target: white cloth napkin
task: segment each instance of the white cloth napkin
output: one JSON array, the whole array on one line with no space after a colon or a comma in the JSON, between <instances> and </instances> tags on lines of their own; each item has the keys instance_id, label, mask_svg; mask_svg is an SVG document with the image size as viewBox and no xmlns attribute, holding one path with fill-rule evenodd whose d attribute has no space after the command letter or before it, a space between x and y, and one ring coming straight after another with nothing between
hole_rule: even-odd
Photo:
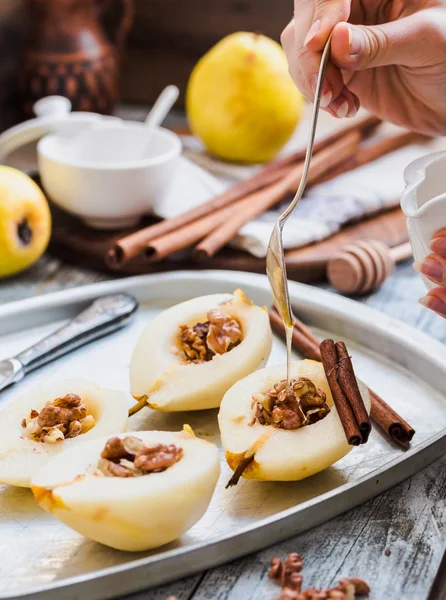
<instances>
[{"instance_id":1,"label":"white cloth napkin","mask_svg":"<svg viewBox=\"0 0 446 600\"><path fill-rule=\"evenodd\" d=\"M405 167L413 160L431 151L427 146L415 145L404 148L330 181L310 189L285 225L283 232L284 247L288 249L301 247L321 240L334 234L346 223L398 205L401 193L404 187L403 174ZM252 173L254 169L246 167L237 167L207 159L197 142L188 143L189 150L186 155L220 173L217 177L183 157L176 177L167 196L156 204L154 212L162 218L170 218L206 201L236 181ZM232 242L231 246L243 249L258 257L265 257L269 240L273 227L286 204L277 209L269 211L242 227Z\"/></svg>"}]
</instances>

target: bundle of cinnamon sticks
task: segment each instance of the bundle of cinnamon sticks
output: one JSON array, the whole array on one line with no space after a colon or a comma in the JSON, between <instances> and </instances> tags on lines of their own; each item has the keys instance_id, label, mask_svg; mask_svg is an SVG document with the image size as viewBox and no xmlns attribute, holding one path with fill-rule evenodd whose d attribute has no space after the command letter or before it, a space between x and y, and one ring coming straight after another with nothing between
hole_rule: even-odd
<instances>
[{"instance_id":1,"label":"bundle of cinnamon sticks","mask_svg":"<svg viewBox=\"0 0 446 600\"><path fill-rule=\"evenodd\" d=\"M113 269L121 269L133 261L142 259L148 263L157 262L181 250L189 249L193 259L198 262L206 261L231 241L241 227L275 205L297 189L302 174L305 149L273 162L251 177L235 185L207 202L170 219L148 226L117 240L106 256L107 265ZM368 117L318 142L315 146L307 187L321 182L358 167L406 145L418 142L426 138L420 134L408 133L399 134L363 148L360 144L381 124L378 118Z\"/></svg>"},{"instance_id":2,"label":"bundle of cinnamon sticks","mask_svg":"<svg viewBox=\"0 0 446 600\"><path fill-rule=\"evenodd\" d=\"M347 350L342 342L334 344L332 340L324 340L321 345L317 338L303 322L296 318L292 340L293 348L306 358L323 362L330 388L349 444L358 445L367 441L370 431L370 423L361 400ZM394 442L403 448L407 450L416 431L382 399L369 388L371 403L370 416L374 423ZM285 339L285 329L281 318L274 308L269 313L271 325L276 333Z\"/></svg>"}]
</instances>

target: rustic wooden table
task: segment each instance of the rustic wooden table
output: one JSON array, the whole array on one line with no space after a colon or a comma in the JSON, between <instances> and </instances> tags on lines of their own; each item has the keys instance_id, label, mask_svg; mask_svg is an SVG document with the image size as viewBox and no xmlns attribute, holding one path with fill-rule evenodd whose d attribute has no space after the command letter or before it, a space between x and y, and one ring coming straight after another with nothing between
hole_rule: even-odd
<instances>
[{"instance_id":1,"label":"rustic wooden table","mask_svg":"<svg viewBox=\"0 0 446 600\"><path fill-rule=\"evenodd\" d=\"M340 576L358 576L367 580L372 588L371 600L426 600L444 550L446 533L446 456L397 486L356 508L317 527L258 553L170 584L133 595L132 600L162 600L171 595L183 600L272 600L280 594L278 588L268 580L267 573L271 558L296 551L302 554L305 562L304 577L307 586L332 586ZM380 291L361 301L417 327L446 343L446 327L444 321L418 304L416 299L424 293L423 285L407 262L399 266ZM63 264L57 257L46 255L29 271L17 277L0 283L0 304L36 295L107 279L107 275Z\"/></svg>"}]
</instances>

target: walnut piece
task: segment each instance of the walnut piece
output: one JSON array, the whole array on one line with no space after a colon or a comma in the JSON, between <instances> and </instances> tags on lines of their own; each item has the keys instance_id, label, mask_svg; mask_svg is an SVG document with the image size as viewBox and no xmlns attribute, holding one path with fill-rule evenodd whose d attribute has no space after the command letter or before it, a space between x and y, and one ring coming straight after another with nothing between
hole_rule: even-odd
<instances>
[{"instance_id":1,"label":"walnut piece","mask_svg":"<svg viewBox=\"0 0 446 600\"><path fill-rule=\"evenodd\" d=\"M208 313L209 327L209 331L207 335L207 344L209 349L215 354L224 354L241 342L242 333L240 325L236 320L221 312L216 310L213 310Z\"/></svg>"},{"instance_id":2,"label":"walnut piece","mask_svg":"<svg viewBox=\"0 0 446 600\"><path fill-rule=\"evenodd\" d=\"M281 582L282 573L283 567L283 560L278 557L274 557L271 561L270 571L268 573L268 577L280 584Z\"/></svg>"},{"instance_id":3,"label":"walnut piece","mask_svg":"<svg viewBox=\"0 0 446 600\"><path fill-rule=\"evenodd\" d=\"M339 582L338 586L352 585L354 589L354 594L357 596L366 596L370 594L370 588L368 584L363 580L359 578L342 578Z\"/></svg>"},{"instance_id":4,"label":"walnut piece","mask_svg":"<svg viewBox=\"0 0 446 600\"><path fill-rule=\"evenodd\" d=\"M302 591L303 578L301 574L303 563L299 554L295 553L290 553L284 562L278 557L274 557L271 561L271 566L268 576L282 586L282 592L277 600L354 600L358 596L368 596L370 589L366 582L358 578L345 578L340 580L337 586L331 589L310 589Z\"/></svg>"},{"instance_id":5,"label":"walnut piece","mask_svg":"<svg viewBox=\"0 0 446 600\"><path fill-rule=\"evenodd\" d=\"M106 476L119 477L135 477L164 471L180 460L183 455L183 450L173 444L168 445L160 444L155 444L147 446L138 438L134 436L126 436L125 438L113 437L108 440L101 454L101 458L98 464L98 469L99 473Z\"/></svg>"},{"instance_id":6,"label":"walnut piece","mask_svg":"<svg viewBox=\"0 0 446 600\"><path fill-rule=\"evenodd\" d=\"M356 597L366 596L370 593L370 589L366 582L357 578L349 578L345 579L341 579L336 587L329 589L308 589L304 591L299 591L290 587L283 588L282 593L277 600L355 600Z\"/></svg>"},{"instance_id":7,"label":"walnut piece","mask_svg":"<svg viewBox=\"0 0 446 600\"><path fill-rule=\"evenodd\" d=\"M110 461L117 462L121 459L131 459L132 453L128 452L124 446L122 439L118 437L114 437L107 440L106 444L101 454L101 457Z\"/></svg>"},{"instance_id":8,"label":"walnut piece","mask_svg":"<svg viewBox=\"0 0 446 600\"><path fill-rule=\"evenodd\" d=\"M125 465L120 464L104 458L100 458L98 465L98 469L103 475L113 477L134 477L133 469L132 469Z\"/></svg>"},{"instance_id":9,"label":"walnut piece","mask_svg":"<svg viewBox=\"0 0 446 600\"><path fill-rule=\"evenodd\" d=\"M310 379L303 377L291 380L289 388L285 379L274 385L274 388L266 392L254 394L253 401L254 417L249 425L253 425L256 421L263 425L269 425L288 430L294 430L314 423L324 418L330 411L326 401L325 393L314 385Z\"/></svg>"},{"instance_id":10,"label":"walnut piece","mask_svg":"<svg viewBox=\"0 0 446 600\"><path fill-rule=\"evenodd\" d=\"M283 587L294 591L300 592L302 588L303 578L300 574L303 567L303 563L301 557L298 553L289 553L284 562L278 557L273 558L271 562L271 567L268 576Z\"/></svg>"},{"instance_id":11,"label":"walnut piece","mask_svg":"<svg viewBox=\"0 0 446 600\"><path fill-rule=\"evenodd\" d=\"M179 341L186 358L190 362L199 363L206 362L212 359L213 353L208 349L206 340L209 329L209 323L197 323L193 328L183 324L180 328Z\"/></svg>"},{"instance_id":12,"label":"walnut piece","mask_svg":"<svg viewBox=\"0 0 446 600\"><path fill-rule=\"evenodd\" d=\"M180 325L179 340L180 346L185 356L187 361L197 363L206 362L210 360L217 354L223 354L230 351L242 341L242 333L240 325L235 319L226 314L216 310L210 310L207 315L208 320L204 323L198 323L192 327L185 325Z\"/></svg>"},{"instance_id":13,"label":"walnut piece","mask_svg":"<svg viewBox=\"0 0 446 600\"><path fill-rule=\"evenodd\" d=\"M21 425L25 430L25 435L32 440L47 443L53 443L66 439L73 438L91 429L95 423L93 415L87 415L87 408L78 395L70 393L63 397L57 398L53 401L46 403L40 412L34 409L30 413L29 417L22 419Z\"/></svg>"},{"instance_id":14,"label":"walnut piece","mask_svg":"<svg viewBox=\"0 0 446 600\"><path fill-rule=\"evenodd\" d=\"M331 589L319 590L321 589L309 589L299 593L296 597L288 596L280 597L280 600L351 600L355 600L355 587L351 584L340 582L337 586Z\"/></svg>"}]
</instances>

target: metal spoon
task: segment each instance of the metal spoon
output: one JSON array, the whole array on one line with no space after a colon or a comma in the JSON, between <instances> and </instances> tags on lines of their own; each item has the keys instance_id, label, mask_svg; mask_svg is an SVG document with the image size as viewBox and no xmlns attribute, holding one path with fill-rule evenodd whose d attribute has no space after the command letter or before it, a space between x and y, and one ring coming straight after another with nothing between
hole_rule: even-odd
<instances>
[{"instance_id":1,"label":"metal spoon","mask_svg":"<svg viewBox=\"0 0 446 600\"><path fill-rule=\"evenodd\" d=\"M319 112L320 101L325 73L330 54L331 34L323 51L319 70L311 121L308 143L302 175L298 189L291 203L278 219L271 236L267 252L266 262L267 272L272 290L275 305L285 325L288 329L292 328L295 318L293 314L290 302L282 237L282 232L285 222L296 207L303 195L306 186L311 160Z\"/></svg>"}]
</instances>

